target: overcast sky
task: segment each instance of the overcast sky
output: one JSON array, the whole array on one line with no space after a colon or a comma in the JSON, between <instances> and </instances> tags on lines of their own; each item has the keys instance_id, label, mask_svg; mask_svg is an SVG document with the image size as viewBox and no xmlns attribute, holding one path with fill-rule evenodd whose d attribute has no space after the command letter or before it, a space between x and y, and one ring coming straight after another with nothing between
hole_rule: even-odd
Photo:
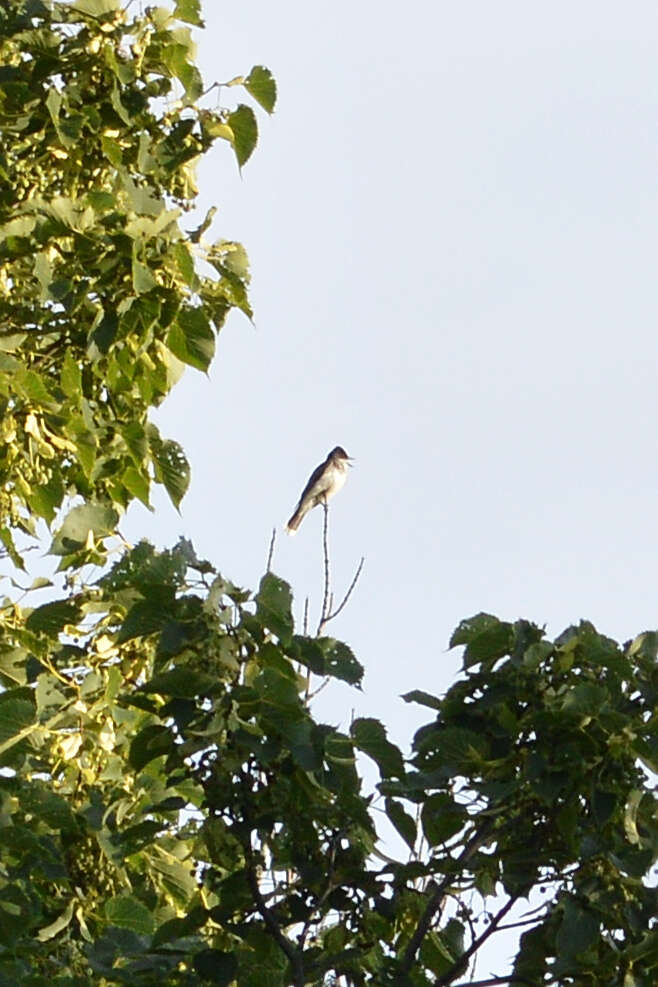
<instances>
[{"instance_id":1,"label":"overcast sky","mask_svg":"<svg viewBox=\"0 0 658 987\"><path fill-rule=\"evenodd\" d=\"M218 147L201 169L202 204L219 206L214 232L246 243L252 264L256 328L236 314L222 333L209 379L190 371L157 418L165 433L183 442L193 465L193 481L180 518L166 507L153 518L137 506L127 530L169 544L182 532L232 580L255 588L264 568L271 529L288 518L310 472L337 443L357 460L330 513L336 593L345 588L362 553L366 565L349 607L332 626L367 668L363 694L336 687L323 693L319 715L347 727L350 712L381 717L397 741L406 745L419 714L396 697L415 687L441 694L456 677L459 657L444 650L455 623L481 610L546 623L551 636L583 617L620 640L658 625L656 582L658 466L656 432L658 12L655 2L409 2L206 3L207 31L199 36L201 64L208 81L228 79L260 63L272 68L279 85L279 106L271 120L261 113L261 144L240 178L227 147ZM307 592L316 613L320 602L322 516L319 510L308 516L294 540L280 533L273 568L293 585L299 615Z\"/></svg>"}]
</instances>

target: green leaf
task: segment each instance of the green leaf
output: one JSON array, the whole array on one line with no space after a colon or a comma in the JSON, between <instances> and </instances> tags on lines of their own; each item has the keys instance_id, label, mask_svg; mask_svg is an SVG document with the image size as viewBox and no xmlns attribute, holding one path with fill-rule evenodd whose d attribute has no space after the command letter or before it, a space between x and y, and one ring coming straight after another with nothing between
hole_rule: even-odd
<instances>
[{"instance_id":1,"label":"green leaf","mask_svg":"<svg viewBox=\"0 0 658 987\"><path fill-rule=\"evenodd\" d=\"M77 825L77 819L67 799L49 790L43 782L40 783L33 779L30 784L21 794L20 800L23 811L28 812L54 831L75 832Z\"/></svg>"},{"instance_id":2,"label":"green leaf","mask_svg":"<svg viewBox=\"0 0 658 987\"><path fill-rule=\"evenodd\" d=\"M140 467L146 462L149 449L148 441L144 429L140 422L134 421L127 424L121 428L121 434L125 442L130 455L136 466Z\"/></svg>"},{"instance_id":3,"label":"green leaf","mask_svg":"<svg viewBox=\"0 0 658 987\"><path fill-rule=\"evenodd\" d=\"M154 918L150 910L143 905L138 899L130 895L122 895L108 900L105 904L104 909L106 919L113 925L130 930L140 935L151 935L155 926Z\"/></svg>"},{"instance_id":4,"label":"green leaf","mask_svg":"<svg viewBox=\"0 0 658 987\"><path fill-rule=\"evenodd\" d=\"M539 984L544 983L546 968L546 955L553 952L548 942L550 933L543 922L521 934L519 942L519 949L513 970L513 973L523 980Z\"/></svg>"},{"instance_id":5,"label":"green leaf","mask_svg":"<svg viewBox=\"0 0 658 987\"><path fill-rule=\"evenodd\" d=\"M216 949L205 949L194 956L194 970L205 982L218 984L222 987L227 987L236 982L238 970L238 963L235 953L222 952Z\"/></svg>"},{"instance_id":6,"label":"green leaf","mask_svg":"<svg viewBox=\"0 0 658 987\"><path fill-rule=\"evenodd\" d=\"M562 957L571 958L583 953L597 942L599 936L600 922L591 912L583 909L572 899L567 899L564 905L561 924L557 932L555 941L558 952Z\"/></svg>"},{"instance_id":7,"label":"green leaf","mask_svg":"<svg viewBox=\"0 0 658 987\"><path fill-rule=\"evenodd\" d=\"M178 28L175 33L177 43L168 45L164 50L163 54L165 63L169 69L181 82L185 90L185 97L190 102L194 102L201 96L203 89L203 83L198 69L190 60L190 50L192 42L189 36L189 29Z\"/></svg>"},{"instance_id":8,"label":"green leaf","mask_svg":"<svg viewBox=\"0 0 658 987\"><path fill-rule=\"evenodd\" d=\"M289 584L271 573L266 573L261 580L259 590L256 596L256 616L264 628L270 628L282 642L287 643L291 640L293 629L292 604L292 594Z\"/></svg>"},{"instance_id":9,"label":"green leaf","mask_svg":"<svg viewBox=\"0 0 658 987\"><path fill-rule=\"evenodd\" d=\"M132 266L132 274L133 286L136 294L140 294L148 292L158 285L149 268L144 264L136 259L133 259Z\"/></svg>"},{"instance_id":10,"label":"green leaf","mask_svg":"<svg viewBox=\"0 0 658 987\"><path fill-rule=\"evenodd\" d=\"M118 515L114 509L106 505L89 503L74 508L70 511L52 542L48 554L59 556L66 556L79 550L84 547L91 532L96 539L106 537L115 531L118 521Z\"/></svg>"},{"instance_id":11,"label":"green leaf","mask_svg":"<svg viewBox=\"0 0 658 987\"><path fill-rule=\"evenodd\" d=\"M408 703L415 703L437 710L441 709L441 700L421 690L415 690L402 695L401 698Z\"/></svg>"},{"instance_id":12,"label":"green leaf","mask_svg":"<svg viewBox=\"0 0 658 987\"><path fill-rule=\"evenodd\" d=\"M153 938L153 947L158 947L164 944L184 938L194 932L206 923L208 916L206 909L199 907L187 913L185 917L170 919L158 927Z\"/></svg>"},{"instance_id":13,"label":"green leaf","mask_svg":"<svg viewBox=\"0 0 658 987\"><path fill-rule=\"evenodd\" d=\"M406 812L401 803L388 797L385 802L386 813L389 819L399 834L407 844L412 851L415 846L417 833L415 820Z\"/></svg>"},{"instance_id":14,"label":"green leaf","mask_svg":"<svg viewBox=\"0 0 658 987\"><path fill-rule=\"evenodd\" d=\"M170 619L170 613L168 607L163 604L163 598L141 600L134 604L127 614L121 626L118 637L118 642L122 644L135 638L146 636L160 630Z\"/></svg>"},{"instance_id":15,"label":"green leaf","mask_svg":"<svg viewBox=\"0 0 658 987\"><path fill-rule=\"evenodd\" d=\"M196 275L194 261L193 257L187 245L184 242L180 241L173 245L172 253L176 261L178 269L185 284L193 288L196 283Z\"/></svg>"},{"instance_id":16,"label":"green leaf","mask_svg":"<svg viewBox=\"0 0 658 987\"><path fill-rule=\"evenodd\" d=\"M189 464L181 447L178 443L172 440L158 441L155 448L152 443L152 453L156 469L156 480L164 485L175 507L178 508L189 486L190 478L190 469Z\"/></svg>"},{"instance_id":17,"label":"green leaf","mask_svg":"<svg viewBox=\"0 0 658 987\"><path fill-rule=\"evenodd\" d=\"M104 355L108 353L117 336L119 325L119 319L115 311L110 311L104 313L97 325L90 334L90 343L94 344L100 353Z\"/></svg>"},{"instance_id":18,"label":"green leaf","mask_svg":"<svg viewBox=\"0 0 658 987\"><path fill-rule=\"evenodd\" d=\"M76 0L72 5L73 11L84 13L95 18L103 18L105 14L114 12L120 8L120 0Z\"/></svg>"},{"instance_id":19,"label":"green leaf","mask_svg":"<svg viewBox=\"0 0 658 987\"><path fill-rule=\"evenodd\" d=\"M56 637L66 625L76 623L80 616L79 606L71 600L61 600L47 603L33 610L26 620L26 628L33 632L42 632L52 637Z\"/></svg>"},{"instance_id":20,"label":"green leaf","mask_svg":"<svg viewBox=\"0 0 658 987\"><path fill-rule=\"evenodd\" d=\"M637 815L641 801L644 796L644 791L635 788L630 794L627 800L624 813L624 829L629 842L636 845L641 845L641 839L637 827Z\"/></svg>"},{"instance_id":21,"label":"green leaf","mask_svg":"<svg viewBox=\"0 0 658 987\"><path fill-rule=\"evenodd\" d=\"M69 397L78 399L81 395L82 389L82 376L80 366L78 362L68 349L65 354L60 373L60 384L65 394Z\"/></svg>"},{"instance_id":22,"label":"green leaf","mask_svg":"<svg viewBox=\"0 0 658 987\"><path fill-rule=\"evenodd\" d=\"M463 828L466 816L464 809L456 804L448 793L436 793L428 797L423 805L421 812L421 818L424 834L430 847L442 844L455 835Z\"/></svg>"},{"instance_id":23,"label":"green leaf","mask_svg":"<svg viewBox=\"0 0 658 987\"><path fill-rule=\"evenodd\" d=\"M252 109L242 103L237 109L228 115L227 122L234 134L233 145L234 151L240 168L248 161L256 146L258 138L258 127L256 118Z\"/></svg>"},{"instance_id":24,"label":"green leaf","mask_svg":"<svg viewBox=\"0 0 658 987\"><path fill-rule=\"evenodd\" d=\"M218 683L215 677L181 666L168 672L155 676L141 688L144 693L156 693L162 695L176 696L182 698L191 698L208 695Z\"/></svg>"},{"instance_id":25,"label":"green leaf","mask_svg":"<svg viewBox=\"0 0 658 987\"><path fill-rule=\"evenodd\" d=\"M187 307L180 310L176 321L169 330L166 341L168 347L175 356L186 364L205 372L212 361L215 351L215 337L203 309Z\"/></svg>"},{"instance_id":26,"label":"green leaf","mask_svg":"<svg viewBox=\"0 0 658 987\"><path fill-rule=\"evenodd\" d=\"M514 635L513 625L507 622L502 622L493 616L485 613L481 613L462 622L453 633L449 647L454 647L460 644L466 644L464 655L464 669L480 662L491 663L509 652L513 645Z\"/></svg>"},{"instance_id":27,"label":"green leaf","mask_svg":"<svg viewBox=\"0 0 658 987\"><path fill-rule=\"evenodd\" d=\"M364 668L358 661L348 645L329 637L322 637L314 640L322 651L325 664L325 673L353 685L360 685L364 674Z\"/></svg>"},{"instance_id":28,"label":"green leaf","mask_svg":"<svg viewBox=\"0 0 658 987\"><path fill-rule=\"evenodd\" d=\"M20 738L21 733L27 728L34 724L35 708L30 689L18 688L13 690L8 690L0 694L0 753L4 751Z\"/></svg>"},{"instance_id":29,"label":"green leaf","mask_svg":"<svg viewBox=\"0 0 658 987\"><path fill-rule=\"evenodd\" d=\"M170 754L175 746L174 738L167 727L157 724L149 724L140 731L133 739L130 745L129 760L135 771L139 772L151 761L161 756Z\"/></svg>"},{"instance_id":30,"label":"green leaf","mask_svg":"<svg viewBox=\"0 0 658 987\"><path fill-rule=\"evenodd\" d=\"M35 486L28 500L30 508L36 515L44 518L50 525L55 518L56 513L61 505L65 493L60 473L54 473L46 484Z\"/></svg>"},{"instance_id":31,"label":"green leaf","mask_svg":"<svg viewBox=\"0 0 658 987\"><path fill-rule=\"evenodd\" d=\"M26 571L24 560L16 548L11 531L5 526L0 529L0 540L11 560L16 567L22 571Z\"/></svg>"},{"instance_id":32,"label":"green leaf","mask_svg":"<svg viewBox=\"0 0 658 987\"><path fill-rule=\"evenodd\" d=\"M37 939L41 942L45 942L56 936L60 932L67 928L70 923L73 916L76 900L72 899L69 903L64 912L49 925L39 930L37 934Z\"/></svg>"},{"instance_id":33,"label":"green leaf","mask_svg":"<svg viewBox=\"0 0 658 987\"><path fill-rule=\"evenodd\" d=\"M359 718L353 721L350 730L350 735L356 747L365 753L374 760L378 767L382 778L393 777L404 778L405 770L402 755L398 748L387 739L386 730L379 720L372 718Z\"/></svg>"},{"instance_id":34,"label":"green leaf","mask_svg":"<svg viewBox=\"0 0 658 987\"><path fill-rule=\"evenodd\" d=\"M35 694L37 709L40 716L46 710L57 708L61 708L66 702L66 697L59 687L61 684L54 676L49 673L44 673L38 676Z\"/></svg>"},{"instance_id":35,"label":"green leaf","mask_svg":"<svg viewBox=\"0 0 658 987\"><path fill-rule=\"evenodd\" d=\"M134 496L138 498L147 508L152 509L149 500L149 494L150 486L148 478L142 473L133 467L128 467L124 472L122 476L122 481L127 490Z\"/></svg>"},{"instance_id":36,"label":"green leaf","mask_svg":"<svg viewBox=\"0 0 658 987\"><path fill-rule=\"evenodd\" d=\"M199 27L203 27L204 23L201 17L201 11L200 0L177 0L175 8L173 13L175 17Z\"/></svg>"},{"instance_id":37,"label":"green leaf","mask_svg":"<svg viewBox=\"0 0 658 987\"><path fill-rule=\"evenodd\" d=\"M33 405L45 407L54 407L56 404L42 377L34 371L30 370L20 370L16 376L14 382L17 390Z\"/></svg>"},{"instance_id":38,"label":"green leaf","mask_svg":"<svg viewBox=\"0 0 658 987\"><path fill-rule=\"evenodd\" d=\"M277 92L276 83L270 70L262 66L254 66L246 79L244 84L246 89L250 94L268 113L272 113L276 104Z\"/></svg>"}]
</instances>

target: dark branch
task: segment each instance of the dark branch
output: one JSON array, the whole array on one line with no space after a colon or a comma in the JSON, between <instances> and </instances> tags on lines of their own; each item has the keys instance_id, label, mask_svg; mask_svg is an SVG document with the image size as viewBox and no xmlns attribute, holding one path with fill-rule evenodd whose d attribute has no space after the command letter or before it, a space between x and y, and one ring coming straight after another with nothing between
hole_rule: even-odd
<instances>
[{"instance_id":1,"label":"dark branch","mask_svg":"<svg viewBox=\"0 0 658 987\"><path fill-rule=\"evenodd\" d=\"M497 987L497 985L512 984L519 984L525 987L537 987L537 985L523 977L512 975L507 976L494 977L487 979L454 985L454 987Z\"/></svg>"},{"instance_id":2,"label":"dark branch","mask_svg":"<svg viewBox=\"0 0 658 987\"><path fill-rule=\"evenodd\" d=\"M305 979L303 960L302 955L287 938L283 933L278 923L267 906L261 892L256 874L251 864L246 870L248 882L251 890L256 908L273 938L288 960L292 971L294 987L304 987Z\"/></svg>"},{"instance_id":3,"label":"dark branch","mask_svg":"<svg viewBox=\"0 0 658 987\"><path fill-rule=\"evenodd\" d=\"M324 582L323 599L320 619L315 636L319 636L329 613L330 583L330 567L328 537L328 515L329 509L326 500L322 504L324 513L323 526L323 551L324 573Z\"/></svg>"},{"instance_id":4,"label":"dark branch","mask_svg":"<svg viewBox=\"0 0 658 987\"><path fill-rule=\"evenodd\" d=\"M336 610L329 613L325 619L324 624L335 618L343 609L348 601L354 589L359 578L365 561L364 557L362 556L353 579L342 601Z\"/></svg>"},{"instance_id":5,"label":"dark branch","mask_svg":"<svg viewBox=\"0 0 658 987\"><path fill-rule=\"evenodd\" d=\"M403 956L401 963L401 972L408 973L415 962L416 955L425 937L429 931L433 920L436 914L440 909L447 891L454 879L454 874L450 873L436 886L428 901L424 911L419 920L416 929L409 942ZM481 829L477 831L464 847L456 862L460 865L465 865L490 835L494 825L491 819L485 822Z\"/></svg>"},{"instance_id":6,"label":"dark branch","mask_svg":"<svg viewBox=\"0 0 658 987\"><path fill-rule=\"evenodd\" d=\"M272 532L267 560L266 572L270 573L273 559L275 543L276 539L276 529L277 528L273 527Z\"/></svg>"},{"instance_id":7,"label":"dark branch","mask_svg":"<svg viewBox=\"0 0 658 987\"><path fill-rule=\"evenodd\" d=\"M511 909L520 897L520 892L510 898L494 917L481 935L474 940L466 951L460 956L451 969L437 979L436 982L437 987L447 987L454 978L465 970L470 959L496 930L500 922Z\"/></svg>"}]
</instances>

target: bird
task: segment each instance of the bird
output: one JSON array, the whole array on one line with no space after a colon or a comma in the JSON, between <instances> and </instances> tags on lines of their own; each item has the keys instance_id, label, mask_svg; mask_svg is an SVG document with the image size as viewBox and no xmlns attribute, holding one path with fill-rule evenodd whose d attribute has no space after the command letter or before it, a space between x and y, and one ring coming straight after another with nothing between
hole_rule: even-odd
<instances>
[{"instance_id":1,"label":"bird","mask_svg":"<svg viewBox=\"0 0 658 987\"><path fill-rule=\"evenodd\" d=\"M307 513L314 507L321 503L326 505L329 499L341 489L346 480L348 467L351 463L351 459L341 446L336 446L328 455L325 461L316 468L311 475L302 493L294 512L286 526L287 533L293 536Z\"/></svg>"}]
</instances>

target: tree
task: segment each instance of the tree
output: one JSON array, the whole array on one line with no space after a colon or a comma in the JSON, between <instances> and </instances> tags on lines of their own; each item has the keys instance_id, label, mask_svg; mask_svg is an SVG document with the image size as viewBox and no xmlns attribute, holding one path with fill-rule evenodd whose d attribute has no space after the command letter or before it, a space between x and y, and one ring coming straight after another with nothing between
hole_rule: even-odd
<instances>
[{"instance_id":1,"label":"tree","mask_svg":"<svg viewBox=\"0 0 658 987\"><path fill-rule=\"evenodd\" d=\"M246 104L231 111L206 110L188 25L201 26L198 0L133 13L115 0L8 0L0 12L0 368L3 437L0 532L8 593L0 612L0 984L264 985L505 983L650 987L658 969L655 892L648 881L658 842L653 774L657 760L658 637L650 632L621 647L584 622L551 642L529 622L506 623L484 613L461 623L450 642L465 649L463 674L443 698L412 690L403 698L431 710L405 758L376 719L356 719L347 734L315 720L309 694L310 676L360 685L364 671L348 647L330 637L294 633L291 588L269 571L254 595L230 583L184 539L168 552L117 540L121 515L135 497L147 504L152 483L163 483L177 505L186 490L189 472L182 449L160 435L147 416L174 384L184 365L207 369L217 333L231 307L249 314L246 255L236 242L206 242L212 215L190 234L180 224L195 201L193 162L217 140L228 141L242 167L257 142L256 115ZM474 982L468 969L485 942L510 923L523 929L513 968ZM46 603L27 605L46 580L29 581L29 549L47 540L60 568ZM269 70L259 67L232 81L270 113L277 93ZM409 850L394 857L378 841L375 820L382 810ZM375 794L363 791L358 756L372 758L381 775Z\"/></svg>"}]
</instances>

